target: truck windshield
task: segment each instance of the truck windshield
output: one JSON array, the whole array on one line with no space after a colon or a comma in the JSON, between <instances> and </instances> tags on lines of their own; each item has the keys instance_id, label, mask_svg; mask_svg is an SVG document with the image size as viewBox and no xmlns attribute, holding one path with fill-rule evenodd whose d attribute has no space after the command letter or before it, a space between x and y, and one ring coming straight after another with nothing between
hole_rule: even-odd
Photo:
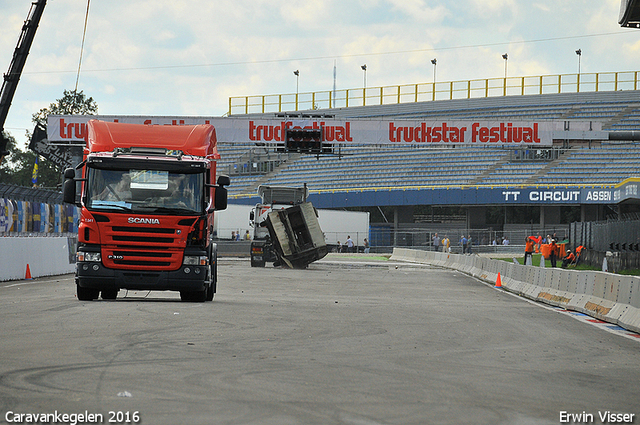
<instances>
[{"instance_id":1,"label":"truck windshield","mask_svg":"<svg viewBox=\"0 0 640 425\"><path fill-rule=\"evenodd\" d=\"M189 174L160 170L123 170L101 169L90 167L88 171L87 208L92 209L148 213L171 214L201 214L204 207L203 203L204 173Z\"/></svg>"}]
</instances>

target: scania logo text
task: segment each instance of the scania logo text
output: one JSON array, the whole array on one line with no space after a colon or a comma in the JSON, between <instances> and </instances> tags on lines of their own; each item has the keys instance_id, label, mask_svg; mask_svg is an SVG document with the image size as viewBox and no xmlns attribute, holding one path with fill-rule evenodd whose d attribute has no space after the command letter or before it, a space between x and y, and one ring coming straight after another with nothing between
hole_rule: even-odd
<instances>
[{"instance_id":1,"label":"scania logo text","mask_svg":"<svg viewBox=\"0 0 640 425\"><path fill-rule=\"evenodd\" d=\"M159 226L160 222L159 219L155 218L151 218L133 217L129 217L128 219L128 223L133 224L158 224Z\"/></svg>"}]
</instances>

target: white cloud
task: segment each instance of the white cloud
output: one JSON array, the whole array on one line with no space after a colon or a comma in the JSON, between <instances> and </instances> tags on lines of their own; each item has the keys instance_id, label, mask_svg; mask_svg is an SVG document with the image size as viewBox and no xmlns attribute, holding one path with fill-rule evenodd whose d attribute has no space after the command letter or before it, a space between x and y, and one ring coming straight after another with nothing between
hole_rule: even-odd
<instances>
[{"instance_id":1,"label":"white cloud","mask_svg":"<svg viewBox=\"0 0 640 425\"><path fill-rule=\"evenodd\" d=\"M450 14L445 4L440 4L433 7L429 7L427 2L423 0L387 0L393 5L393 9L400 11L409 19L412 21L429 23L431 24L440 22L449 16Z\"/></svg>"}]
</instances>

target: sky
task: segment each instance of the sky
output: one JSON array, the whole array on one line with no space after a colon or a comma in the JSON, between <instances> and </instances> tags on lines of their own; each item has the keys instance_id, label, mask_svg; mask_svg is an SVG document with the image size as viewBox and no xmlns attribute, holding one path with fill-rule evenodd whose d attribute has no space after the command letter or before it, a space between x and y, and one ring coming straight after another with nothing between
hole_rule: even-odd
<instances>
[{"instance_id":1,"label":"sky","mask_svg":"<svg viewBox=\"0 0 640 425\"><path fill-rule=\"evenodd\" d=\"M84 46L81 50L87 0L49 0L46 6L4 128L23 146L26 129L33 130L31 115L62 97L64 90L74 90L78 78L78 89L97 101L99 115L223 116L228 111L229 97L285 93L306 92L332 90L334 62L337 89L360 88L364 85L362 65L367 64L366 87L370 87L433 82L432 59L437 58L437 81L454 81L504 77L505 65L501 55L508 52L508 76L572 74L578 73L577 49L581 49L580 66L582 73L640 70L640 30L619 27L620 0L289 0L284 2L260 0L90 0ZM6 73L32 0L0 0L0 72ZM82 56L79 78L78 71L81 52ZM299 78L292 73L299 69Z\"/></svg>"}]
</instances>

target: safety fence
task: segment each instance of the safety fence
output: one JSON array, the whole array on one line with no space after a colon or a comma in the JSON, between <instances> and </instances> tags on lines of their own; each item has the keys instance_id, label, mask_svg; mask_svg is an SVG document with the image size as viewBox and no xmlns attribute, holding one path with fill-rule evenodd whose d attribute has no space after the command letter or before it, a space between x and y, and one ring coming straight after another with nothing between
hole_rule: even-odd
<instances>
[{"instance_id":1,"label":"safety fence","mask_svg":"<svg viewBox=\"0 0 640 425\"><path fill-rule=\"evenodd\" d=\"M78 210L75 206L63 204L62 193L52 190L20 186L0 183L0 236L59 236L77 233Z\"/></svg>"},{"instance_id":2,"label":"safety fence","mask_svg":"<svg viewBox=\"0 0 640 425\"><path fill-rule=\"evenodd\" d=\"M625 251L629 252L640 251L640 220L609 220L611 221L591 222L578 222L572 223L570 228L571 238L578 245L582 245L590 249L600 251Z\"/></svg>"},{"instance_id":3,"label":"safety fence","mask_svg":"<svg viewBox=\"0 0 640 425\"><path fill-rule=\"evenodd\" d=\"M614 220L595 222L575 222L570 225L570 239L574 247L581 245L588 248L583 260L588 264L598 266L606 258L610 270L620 271L621 270L640 269L640 220L635 219L631 220Z\"/></svg>"},{"instance_id":4,"label":"safety fence","mask_svg":"<svg viewBox=\"0 0 640 425\"><path fill-rule=\"evenodd\" d=\"M472 255L461 255L421 251L402 248L395 248L391 260L418 262L460 271L524 297L573 311L577 311L636 332L640 332L640 277L618 275L610 273L591 271L581 271L528 266Z\"/></svg>"},{"instance_id":5,"label":"safety fence","mask_svg":"<svg viewBox=\"0 0 640 425\"><path fill-rule=\"evenodd\" d=\"M277 112L392 104L429 101L493 97L558 93L596 92L603 91L637 90L639 86L639 71L588 73L496 78L411 84L379 87L371 87L286 94L240 96L229 98L229 115L239 114Z\"/></svg>"},{"instance_id":6,"label":"safety fence","mask_svg":"<svg viewBox=\"0 0 640 425\"><path fill-rule=\"evenodd\" d=\"M17 236L40 235L59 236L77 232L78 211L76 207L72 205L52 204L30 201L24 201L0 198L0 236Z\"/></svg>"}]
</instances>

